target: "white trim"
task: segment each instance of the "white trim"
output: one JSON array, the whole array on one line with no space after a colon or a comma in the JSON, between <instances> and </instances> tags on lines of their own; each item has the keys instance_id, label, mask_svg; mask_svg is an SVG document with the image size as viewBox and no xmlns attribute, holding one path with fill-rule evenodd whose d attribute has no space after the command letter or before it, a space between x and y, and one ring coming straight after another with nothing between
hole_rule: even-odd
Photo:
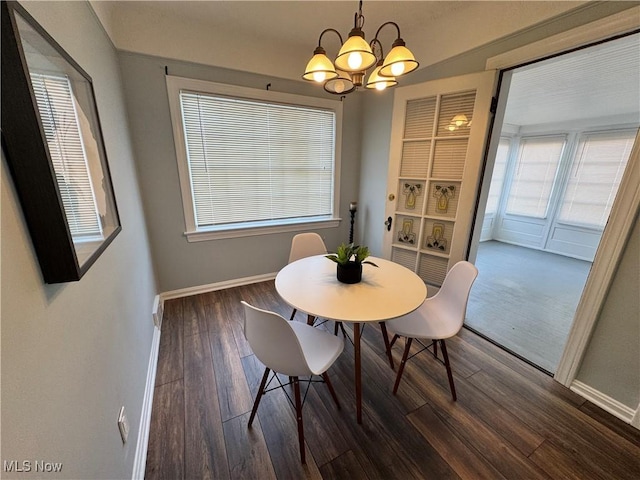
<instances>
[{"instance_id":1,"label":"white trim","mask_svg":"<svg viewBox=\"0 0 640 480\"><path fill-rule=\"evenodd\" d=\"M135 455L132 476L132 480L140 480L144 479L145 474L152 409L158 358L160 339L161 332L159 328L154 327L154 331L149 359L145 389L141 414Z\"/></svg>"},{"instance_id":2,"label":"white trim","mask_svg":"<svg viewBox=\"0 0 640 480\"><path fill-rule=\"evenodd\" d=\"M241 229L236 228L224 230L197 231L184 233L189 243L219 239L235 238L289 232L297 232L302 230L332 228L338 227L342 218L337 218L328 220L301 222L293 222L289 224L283 224L271 226L252 227Z\"/></svg>"},{"instance_id":3,"label":"white trim","mask_svg":"<svg viewBox=\"0 0 640 480\"><path fill-rule=\"evenodd\" d=\"M636 417L638 412L611 397L577 380L571 383L570 389L601 408L606 411L625 422L632 424L634 417L634 413Z\"/></svg>"},{"instance_id":4,"label":"white trim","mask_svg":"<svg viewBox=\"0 0 640 480\"><path fill-rule=\"evenodd\" d=\"M593 264L582 294L567 341L554 378L566 386L570 386L576 377L585 351L607 295L609 288L617 269L619 262L640 209L640 152L640 132L636 139L606 227L595 256Z\"/></svg>"},{"instance_id":5,"label":"white trim","mask_svg":"<svg viewBox=\"0 0 640 480\"><path fill-rule=\"evenodd\" d=\"M619 34L630 32L640 27L640 5L618 13L544 39L487 59L485 70L501 70L564 52L575 47L603 40Z\"/></svg>"},{"instance_id":6,"label":"white trim","mask_svg":"<svg viewBox=\"0 0 640 480\"><path fill-rule=\"evenodd\" d=\"M160 294L162 301L194 295L230 288L262 282L275 279L277 273L270 273L225 281L209 284L191 287L164 292Z\"/></svg>"}]
</instances>

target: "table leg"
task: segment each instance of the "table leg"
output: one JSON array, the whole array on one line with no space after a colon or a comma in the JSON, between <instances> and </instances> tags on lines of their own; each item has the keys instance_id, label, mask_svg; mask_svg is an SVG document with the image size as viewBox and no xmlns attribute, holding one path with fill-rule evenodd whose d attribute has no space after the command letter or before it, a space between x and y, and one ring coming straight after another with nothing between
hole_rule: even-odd
<instances>
[{"instance_id":1,"label":"table leg","mask_svg":"<svg viewBox=\"0 0 640 480\"><path fill-rule=\"evenodd\" d=\"M356 401L356 409L357 423L362 424L362 399L361 376L361 350L360 352L361 337L360 324L356 322L353 324L354 346L355 379Z\"/></svg>"}]
</instances>

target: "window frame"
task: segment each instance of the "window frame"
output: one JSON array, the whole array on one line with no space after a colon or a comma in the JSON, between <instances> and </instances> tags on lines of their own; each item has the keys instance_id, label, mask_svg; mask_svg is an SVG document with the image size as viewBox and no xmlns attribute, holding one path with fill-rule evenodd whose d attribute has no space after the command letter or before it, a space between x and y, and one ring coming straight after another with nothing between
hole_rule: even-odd
<instances>
[{"instance_id":1,"label":"window frame","mask_svg":"<svg viewBox=\"0 0 640 480\"><path fill-rule=\"evenodd\" d=\"M166 82L175 147L185 224L184 234L189 242L242 237L321 228L333 228L339 226L339 204L343 107L340 101L251 88L167 75ZM335 141L332 215L328 218L324 217L316 219L286 219L261 223L256 221L250 226L224 225L201 227L196 226L193 194L191 186L180 100L180 91L196 92L205 94L220 95L272 103L302 106L330 110L335 113Z\"/></svg>"}]
</instances>

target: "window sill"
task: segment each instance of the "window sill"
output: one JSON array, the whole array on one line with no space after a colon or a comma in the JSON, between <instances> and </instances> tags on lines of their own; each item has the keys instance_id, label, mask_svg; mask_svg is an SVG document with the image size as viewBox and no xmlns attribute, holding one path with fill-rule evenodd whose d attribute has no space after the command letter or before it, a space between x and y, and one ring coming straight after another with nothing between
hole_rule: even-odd
<instances>
[{"instance_id":1,"label":"window sill","mask_svg":"<svg viewBox=\"0 0 640 480\"><path fill-rule=\"evenodd\" d=\"M334 228L339 226L341 218L334 218L318 220L284 223L273 225L254 226L242 228L234 227L224 229L220 228L209 230L186 231L185 234L189 243L213 240L265 235L278 233L293 232L310 229Z\"/></svg>"}]
</instances>

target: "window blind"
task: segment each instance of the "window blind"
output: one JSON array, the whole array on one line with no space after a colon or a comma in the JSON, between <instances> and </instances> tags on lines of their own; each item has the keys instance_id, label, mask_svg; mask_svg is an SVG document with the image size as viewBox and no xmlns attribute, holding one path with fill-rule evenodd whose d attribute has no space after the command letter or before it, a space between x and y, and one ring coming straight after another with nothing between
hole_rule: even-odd
<instances>
[{"instance_id":1,"label":"window blind","mask_svg":"<svg viewBox=\"0 0 640 480\"><path fill-rule=\"evenodd\" d=\"M581 138L572 164L558 219L563 222L588 227L603 229L606 223L628 160L630 155L636 134L636 130L584 134Z\"/></svg>"},{"instance_id":2,"label":"window blind","mask_svg":"<svg viewBox=\"0 0 640 480\"><path fill-rule=\"evenodd\" d=\"M300 106L269 103L262 101L191 92L180 91L180 101L196 224L197 228L222 225L264 223L276 220L332 216L333 203L335 112Z\"/></svg>"},{"instance_id":3,"label":"window blind","mask_svg":"<svg viewBox=\"0 0 640 480\"><path fill-rule=\"evenodd\" d=\"M80 131L72 89L68 78L64 76L47 74L31 73L31 80L53 165L69 228L74 239L91 238L102 235L102 226L99 218L84 147Z\"/></svg>"},{"instance_id":4,"label":"window blind","mask_svg":"<svg viewBox=\"0 0 640 480\"><path fill-rule=\"evenodd\" d=\"M522 138L520 142L519 151L507 202L506 213L540 218L546 218L550 198L552 191L557 170L565 143L565 137L557 136L553 137L536 137Z\"/></svg>"}]
</instances>

